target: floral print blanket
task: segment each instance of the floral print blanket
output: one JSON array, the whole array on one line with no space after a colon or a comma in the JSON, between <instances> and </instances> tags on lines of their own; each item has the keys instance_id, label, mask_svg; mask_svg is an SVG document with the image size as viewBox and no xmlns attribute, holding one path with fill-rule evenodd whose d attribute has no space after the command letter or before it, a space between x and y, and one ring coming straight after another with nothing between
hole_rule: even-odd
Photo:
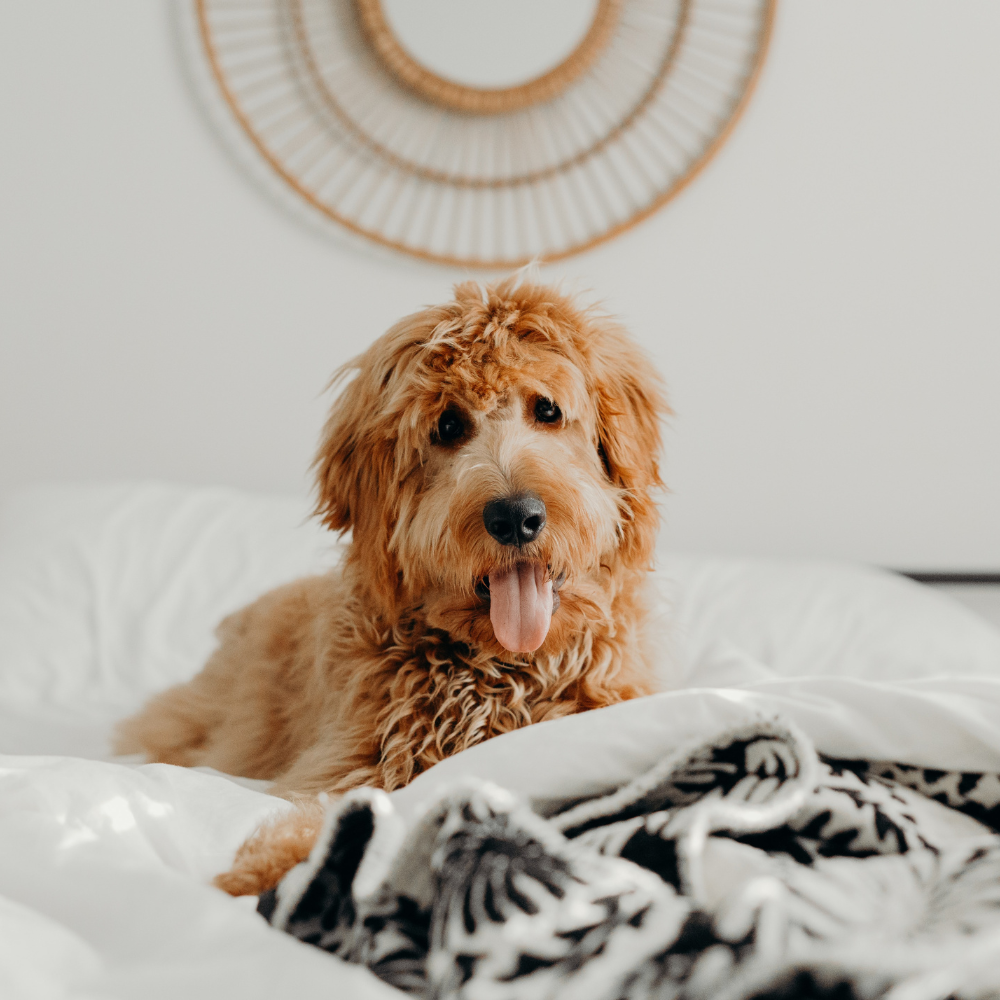
<instances>
[{"instance_id":1,"label":"floral print blanket","mask_svg":"<svg viewBox=\"0 0 1000 1000\"><path fill-rule=\"evenodd\" d=\"M277 928L353 963L360 963L401 991L436 1000L724 1000L819 998L831 1000L932 1000L1000 998L1000 776L916 768L902 763L831 759L817 754L804 734L779 719L765 718L677 750L639 778L602 796L545 806L545 816L494 784L464 784L427 803L417 824L405 825L385 793L361 788L333 805L312 856L260 899L259 910Z\"/></svg>"}]
</instances>

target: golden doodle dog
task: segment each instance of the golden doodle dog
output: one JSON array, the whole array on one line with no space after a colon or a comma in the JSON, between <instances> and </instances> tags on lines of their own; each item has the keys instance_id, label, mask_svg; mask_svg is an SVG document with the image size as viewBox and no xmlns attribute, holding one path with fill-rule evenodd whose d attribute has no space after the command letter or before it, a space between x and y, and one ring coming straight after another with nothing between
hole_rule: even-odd
<instances>
[{"instance_id":1,"label":"golden doodle dog","mask_svg":"<svg viewBox=\"0 0 1000 1000\"><path fill-rule=\"evenodd\" d=\"M654 675L643 641L645 585L658 526L660 419L668 411L650 362L618 325L547 287L516 277L491 287L462 283L451 302L404 318L346 368L357 372L333 405L315 464L318 483L317 514L331 530L353 534L341 568L279 588L221 623L218 649L195 679L162 693L120 728L119 752L143 752L148 759L274 781L276 792L301 801L363 785L396 789L442 759L496 735L530 724L621 702L654 691ZM321 809L307 804L249 840L218 884L234 894L261 892L307 855L316 834Z\"/></svg>"}]
</instances>

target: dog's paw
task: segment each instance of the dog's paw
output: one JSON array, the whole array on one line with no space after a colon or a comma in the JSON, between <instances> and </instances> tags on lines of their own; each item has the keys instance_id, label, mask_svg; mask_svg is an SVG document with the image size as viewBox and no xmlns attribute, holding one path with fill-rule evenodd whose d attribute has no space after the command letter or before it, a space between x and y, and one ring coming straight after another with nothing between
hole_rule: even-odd
<instances>
[{"instance_id":1,"label":"dog's paw","mask_svg":"<svg viewBox=\"0 0 1000 1000\"><path fill-rule=\"evenodd\" d=\"M321 828L327 803L313 801L296 804L291 810L261 826L238 850L231 869L213 878L213 885L234 896L257 895L275 887L289 870L308 857Z\"/></svg>"}]
</instances>

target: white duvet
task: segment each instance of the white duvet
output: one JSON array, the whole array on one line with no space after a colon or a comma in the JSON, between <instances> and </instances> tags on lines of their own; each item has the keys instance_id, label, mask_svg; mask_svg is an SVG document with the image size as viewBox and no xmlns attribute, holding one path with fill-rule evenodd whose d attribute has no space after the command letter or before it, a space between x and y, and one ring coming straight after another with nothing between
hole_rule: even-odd
<instances>
[{"instance_id":1,"label":"white duvet","mask_svg":"<svg viewBox=\"0 0 1000 1000\"><path fill-rule=\"evenodd\" d=\"M395 995L368 973L274 931L255 914L252 900L233 900L208 885L249 831L284 802L215 774L110 760L107 740L112 723L159 689L193 674L211 647L211 627L223 615L279 582L331 565L338 553L327 537L306 523L299 501L147 484L140 486L38 489L11 497L0 511L0 956L0 997L185 998L308 996L359 998ZM946 769L1000 772L1000 633L945 597L884 573L847 566L666 556L659 571L664 679L675 691L508 734L442 763L393 796L404 815L413 816L435 788L474 774L536 799L582 795L610 788L644 771L676 743L713 732L756 711L778 712L810 734L819 750L840 757L890 759Z\"/></svg>"}]
</instances>

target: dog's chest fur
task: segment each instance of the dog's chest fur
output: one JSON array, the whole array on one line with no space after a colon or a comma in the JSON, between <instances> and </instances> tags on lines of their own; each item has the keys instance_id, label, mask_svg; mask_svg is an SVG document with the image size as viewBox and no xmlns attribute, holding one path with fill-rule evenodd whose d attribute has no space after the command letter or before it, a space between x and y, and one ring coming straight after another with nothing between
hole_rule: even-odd
<instances>
[{"instance_id":1,"label":"dog's chest fur","mask_svg":"<svg viewBox=\"0 0 1000 1000\"><path fill-rule=\"evenodd\" d=\"M501 659L454 640L444 631L429 625L420 607L409 609L390 625L377 615L363 614L363 598L339 589L339 599L349 607L327 607L309 630L335 639L318 652L316 689L326 691L326 718L336 717L336 735L357 746L363 745L367 762L356 757L348 779L396 789L442 759L490 738L527 725L622 701L650 691L639 641L640 620L634 628L607 629L601 622L577 630L559 650ZM332 625L350 621L350 630Z\"/></svg>"}]
</instances>

